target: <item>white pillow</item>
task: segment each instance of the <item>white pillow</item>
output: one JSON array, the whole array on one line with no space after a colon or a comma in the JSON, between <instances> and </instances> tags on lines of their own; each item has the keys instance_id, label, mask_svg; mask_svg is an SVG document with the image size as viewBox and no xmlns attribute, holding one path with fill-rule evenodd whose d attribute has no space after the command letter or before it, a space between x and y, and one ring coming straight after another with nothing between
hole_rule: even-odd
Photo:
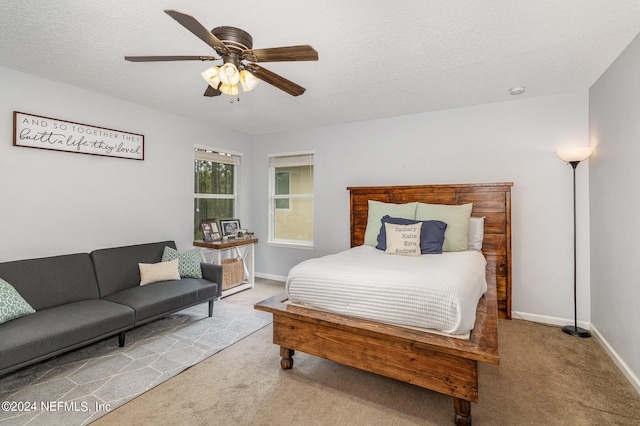
<instances>
[{"instance_id":1,"label":"white pillow","mask_svg":"<svg viewBox=\"0 0 640 426\"><path fill-rule=\"evenodd\" d=\"M171 261L149 264L139 263L139 266L141 279L140 286L155 282L161 281L176 280L180 280L179 268L179 257Z\"/></svg>"},{"instance_id":2,"label":"white pillow","mask_svg":"<svg viewBox=\"0 0 640 426\"><path fill-rule=\"evenodd\" d=\"M405 225L401 225L389 223L385 223L385 227L387 247L385 251L387 253L408 256L421 256L420 239L422 224L423 223L419 222L415 224Z\"/></svg>"},{"instance_id":3,"label":"white pillow","mask_svg":"<svg viewBox=\"0 0 640 426\"><path fill-rule=\"evenodd\" d=\"M484 234L484 223L485 217L470 217L469 222L468 246L468 250L473 251L482 251L482 246Z\"/></svg>"}]
</instances>

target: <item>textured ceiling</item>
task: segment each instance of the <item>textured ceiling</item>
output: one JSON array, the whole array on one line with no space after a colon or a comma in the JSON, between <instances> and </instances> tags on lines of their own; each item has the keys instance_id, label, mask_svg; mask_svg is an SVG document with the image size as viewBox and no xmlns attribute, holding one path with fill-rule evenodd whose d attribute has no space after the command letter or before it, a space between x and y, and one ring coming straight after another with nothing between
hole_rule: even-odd
<instances>
[{"instance_id":1,"label":"textured ceiling","mask_svg":"<svg viewBox=\"0 0 640 426\"><path fill-rule=\"evenodd\" d=\"M588 89L640 31L640 1L636 0L453 0L410 0L391 2L387 0L330 0L309 2L296 0L251 0L229 3L200 0L46 0L3 0L0 5L0 65L250 134L262 134L510 100L509 87L526 85L526 93L517 99ZM306 94L295 98L263 82L252 92L240 95L240 102L230 103L227 95L211 99L203 96L206 85L199 73L212 65L211 61L136 63L124 61L124 55L216 55L213 50L167 15L163 9L174 9L193 15L207 28L225 25L243 28L253 36L255 48L310 44L319 52L319 62L264 63L265 67L307 88Z\"/></svg>"}]
</instances>

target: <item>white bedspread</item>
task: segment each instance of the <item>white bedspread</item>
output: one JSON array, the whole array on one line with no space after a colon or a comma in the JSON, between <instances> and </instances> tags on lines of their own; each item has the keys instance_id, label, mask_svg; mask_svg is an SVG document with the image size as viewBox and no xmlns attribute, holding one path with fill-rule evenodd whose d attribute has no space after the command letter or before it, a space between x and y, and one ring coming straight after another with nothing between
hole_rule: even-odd
<instances>
[{"instance_id":1,"label":"white bedspread","mask_svg":"<svg viewBox=\"0 0 640 426\"><path fill-rule=\"evenodd\" d=\"M359 246L343 252L301 262L290 270L285 286L290 302L328 311L392 324L436 330L451 334L463 334L469 332L474 326L477 304L487 288L485 272L486 260L480 252L470 251L423 255L417 257L392 255L368 246Z\"/></svg>"}]
</instances>

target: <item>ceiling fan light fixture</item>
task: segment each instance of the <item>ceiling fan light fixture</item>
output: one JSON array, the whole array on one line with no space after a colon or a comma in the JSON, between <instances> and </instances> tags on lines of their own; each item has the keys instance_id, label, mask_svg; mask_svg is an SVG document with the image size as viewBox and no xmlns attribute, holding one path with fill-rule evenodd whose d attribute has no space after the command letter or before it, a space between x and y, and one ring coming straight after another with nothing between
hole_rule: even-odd
<instances>
[{"instance_id":1,"label":"ceiling fan light fixture","mask_svg":"<svg viewBox=\"0 0 640 426\"><path fill-rule=\"evenodd\" d=\"M233 86L238 84L240 80L240 74L236 66L232 62L228 62L221 66L218 75L218 77L222 83L222 84L226 85Z\"/></svg>"},{"instance_id":2,"label":"ceiling fan light fixture","mask_svg":"<svg viewBox=\"0 0 640 426\"><path fill-rule=\"evenodd\" d=\"M257 85L259 81L253 74L246 70L242 70L240 73L240 83L244 92L252 91Z\"/></svg>"},{"instance_id":3,"label":"ceiling fan light fixture","mask_svg":"<svg viewBox=\"0 0 640 426\"><path fill-rule=\"evenodd\" d=\"M238 85L236 84L232 85L228 85L223 83L218 88L219 91L225 94L230 95L238 95L239 91Z\"/></svg>"},{"instance_id":4,"label":"ceiling fan light fixture","mask_svg":"<svg viewBox=\"0 0 640 426\"><path fill-rule=\"evenodd\" d=\"M219 76L219 69L218 65L208 69L202 72L201 74L204 79L209 85L215 89L217 89L221 82Z\"/></svg>"},{"instance_id":5,"label":"ceiling fan light fixture","mask_svg":"<svg viewBox=\"0 0 640 426\"><path fill-rule=\"evenodd\" d=\"M238 83L242 85L244 91L251 91L257 84L257 79L261 80L268 84L293 96L299 96L305 92L305 88L255 63L260 62L312 61L318 61L318 52L309 45L300 45L258 49L253 49L253 39L250 34L239 28L227 26L220 26L210 30L204 26L193 16L173 9L165 9L166 13L186 29L216 51L220 58L211 56L191 55L155 56L125 56L125 60L133 62L178 61L209 61L222 59L224 63L221 67L214 67L201 73L208 85L204 93L205 97L217 97L223 92L220 86L225 85L223 93L238 94ZM241 82L240 70L244 70L248 65L251 72L242 78Z\"/></svg>"}]
</instances>

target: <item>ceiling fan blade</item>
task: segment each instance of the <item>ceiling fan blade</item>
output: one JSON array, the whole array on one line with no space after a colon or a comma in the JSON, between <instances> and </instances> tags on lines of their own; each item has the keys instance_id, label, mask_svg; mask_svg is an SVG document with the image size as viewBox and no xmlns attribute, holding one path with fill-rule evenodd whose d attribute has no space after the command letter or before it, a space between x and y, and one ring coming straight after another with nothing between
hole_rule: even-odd
<instances>
[{"instance_id":1,"label":"ceiling fan blade","mask_svg":"<svg viewBox=\"0 0 640 426\"><path fill-rule=\"evenodd\" d=\"M221 92L217 89L213 88L212 86L208 85L207 88L204 93L204 96L211 97L217 96L221 95Z\"/></svg>"},{"instance_id":2,"label":"ceiling fan blade","mask_svg":"<svg viewBox=\"0 0 640 426\"><path fill-rule=\"evenodd\" d=\"M283 77L256 64L253 63L245 65L245 69L257 78L268 83L281 90L293 96L298 96L303 94L306 89L289 80L288 80Z\"/></svg>"},{"instance_id":3,"label":"ceiling fan blade","mask_svg":"<svg viewBox=\"0 0 640 426\"><path fill-rule=\"evenodd\" d=\"M125 60L133 62L143 62L166 61L186 61L190 60L211 61L221 59L211 56L125 56Z\"/></svg>"},{"instance_id":4,"label":"ceiling fan blade","mask_svg":"<svg viewBox=\"0 0 640 426\"><path fill-rule=\"evenodd\" d=\"M232 52L216 37L198 21L193 16L174 10L169 9L164 11L184 27L206 43L215 50L221 56L229 55Z\"/></svg>"},{"instance_id":5,"label":"ceiling fan blade","mask_svg":"<svg viewBox=\"0 0 640 426\"><path fill-rule=\"evenodd\" d=\"M318 52L309 45L300 45L298 46L294 46L247 50L243 51L243 59L253 62L269 62L292 61L318 61Z\"/></svg>"}]
</instances>

